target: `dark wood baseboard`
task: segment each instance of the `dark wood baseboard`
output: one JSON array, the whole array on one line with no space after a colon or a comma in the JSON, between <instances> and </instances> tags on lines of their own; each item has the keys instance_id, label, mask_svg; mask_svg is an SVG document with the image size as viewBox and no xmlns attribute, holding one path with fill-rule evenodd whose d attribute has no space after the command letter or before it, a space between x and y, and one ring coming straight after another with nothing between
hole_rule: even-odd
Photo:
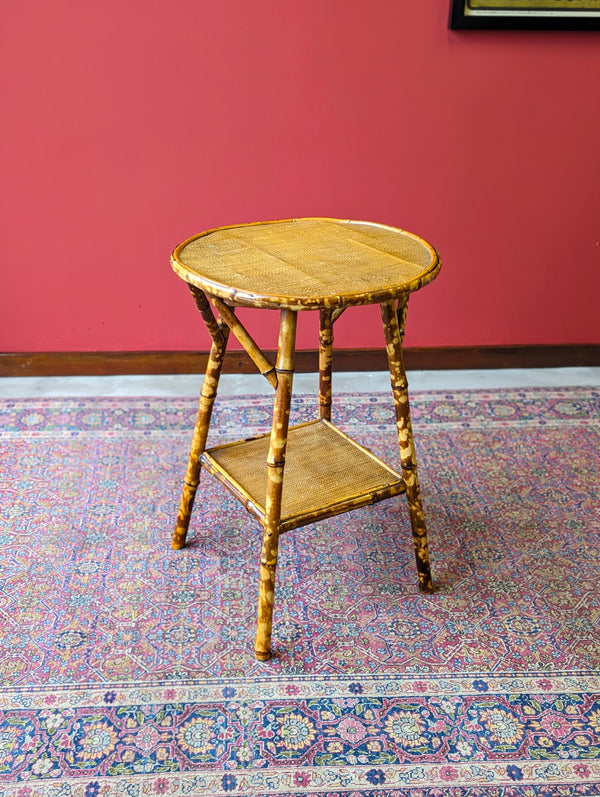
<instances>
[{"instance_id":1,"label":"dark wood baseboard","mask_svg":"<svg viewBox=\"0 0 600 797\"><path fill-rule=\"evenodd\" d=\"M203 373L208 359L208 352L174 351L154 352L48 352L0 354L0 376L52 376ZM545 345L405 348L405 363L408 370L477 369L600 366L600 344L581 345ZM376 349L338 349L334 351L334 370L339 371L377 371L388 370L385 349ZM223 369L225 373L255 373L255 367L245 352L232 350L227 353ZM313 350L296 351L296 372L314 372L318 370L317 352ZM271 361L275 361L275 352L265 352Z\"/></svg>"}]
</instances>

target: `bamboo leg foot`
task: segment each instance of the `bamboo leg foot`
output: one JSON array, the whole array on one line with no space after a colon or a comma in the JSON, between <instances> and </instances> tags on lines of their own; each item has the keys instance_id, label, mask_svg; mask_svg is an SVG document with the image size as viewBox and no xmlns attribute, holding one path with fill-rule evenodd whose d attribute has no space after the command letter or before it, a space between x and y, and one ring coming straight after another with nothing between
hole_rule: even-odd
<instances>
[{"instance_id":1,"label":"bamboo leg foot","mask_svg":"<svg viewBox=\"0 0 600 797\"><path fill-rule=\"evenodd\" d=\"M200 398L197 418L192 442L176 526L171 545L173 549L178 550L184 548L196 493L198 488L201 464L200 459L205 447L213 404L216 396L216 386L219 378L209 377L208 370ZM212 361L212 354L210 355L209 369Z\"/></svg>"},{"instance_id":2,"label":"bamboo leg foot","mask_svg":"<svg viewBox=\"0 0 600 797\"><path fill-rule=\"evenodd\" d=\"M171 547L175 550L179 550L185 547L185 543L198 483L194 484L188 484L187 481L184 485L177 521L176 529L173 536Z\"/></svg>"},{"instance_id":3,"label":"bamboo leg foot","mask_svg":"<svg viewBox=\"0 0 600 797\"><path fill-rule=\"evenodd\" d=\"M263 555L261 559L259 594L257 630L254 652L258 660L265 661L271 659L271 639L276 567L278 548L278 541L265 533L263 545ZM268 555L268 561L264 561L265 551Z\"/></svg>"},{"instance_id":4,"label":"bamboo leg foot","mask_svg":"<svg viewBox=\"0 0 600 797\"><path fill-rule=\"evenodd\" d=\"M268 653L261 653L255 650L255 657L260 661L266 661L270 660L272 656L270 652Z\"/></svg>"},{"instance_id":5,"label":"bamboo leg foot","mask_svg":"<svg viewBox=\"0 0 600 797\"><path fill-rule=\"evenodd\" d=\"M434 591L431 574L427 538L427 531L424 517L417 471L417 466L411 422L407 381L403 363L402 346L404 335L404 325L408 301L408 294L399 303L397 312L393 302L386 302L381 305L381 311L386 341L386 345L390 369L390 375L395 407L403 477L406 485L406 493L414 543L419 589L428 594Z\"/></svg>"},{"instance_id":6,"label":"bamboo leg foot","mask_svg":"<svg viewBox=\"0 0 600 797\"><path fill-rule=\"evenodd\" d=\"M407 481L407 497L415 550L419 589L425 593L432 593L434 589L431 574L427 538L427 532L422 505L416 469L411 472L405 472L405 481Z\"/></svg>"}]
</instances>

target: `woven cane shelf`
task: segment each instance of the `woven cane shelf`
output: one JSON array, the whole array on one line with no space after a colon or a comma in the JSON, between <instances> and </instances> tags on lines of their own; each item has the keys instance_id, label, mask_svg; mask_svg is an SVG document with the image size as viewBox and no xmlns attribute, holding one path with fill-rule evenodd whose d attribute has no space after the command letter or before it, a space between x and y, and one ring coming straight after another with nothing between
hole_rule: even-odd
<instances>
[{"instance_id":1,"label":"woven cane shelf","mask_svg":"<svg viewBox=\"0 0 600 797\"><path fill-rule=\"evenodd\" d=\"M326 420L318 420L289 428L280 528L282 532L354 509L369 505L406 491L405 484L401 476ZM261 524L265 524L265 501L267 485L266 462L269 448L270 434L219 446L203 452L201 459L202 465L223 484Z\"/></svg>"}]
</instances>

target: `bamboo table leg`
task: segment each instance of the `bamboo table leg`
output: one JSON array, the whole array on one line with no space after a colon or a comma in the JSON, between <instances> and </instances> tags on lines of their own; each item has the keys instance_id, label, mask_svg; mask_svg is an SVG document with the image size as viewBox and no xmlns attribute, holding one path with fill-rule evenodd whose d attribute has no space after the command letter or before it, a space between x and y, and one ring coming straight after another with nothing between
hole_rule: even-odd
<instances>
[{"instance_id":1,"label":"bamboo table leg","mask_svg":"<svg viewBox=\"0 0 600 797\"><path fill-rule=\"evenodd\" d=\"M332 390L332 359L333 327L332 314L330 309L321 309L320 314L319 337L319 400L320 418L331 421Z\"/></svg>"},{"instance_id":2,"label":"bamboo table leg","mask_svg":"<svg viewBox=\"0 0 600 797\"><path fill-rule=\"evenodd\" d=\"M403 476L406 484L406 492L414 542L419 584L420 589L425 592L433 592L427 541L427 533L421 499L409 406L408 385L403 363L402 346L404 335L404 327L408 302L408 293L399 300L397 313L394 301L382 303L381 308L395 407Z\"/></svg>"},{"instance_id":3,"label":"bamboo table leg","mask_svg":"<svg viewBox=\"0 0 600 797\"><path fill-rule=\"evenodd\" d=\"M274 595L280 525L283 482L293 377L297 312L283 309L281 313L276 371L277 375L277 384L267 465L267 487L265 511L265 523L261 556L257 627L255 654L259 660L268 660L271 656L271 638Z\"/></svg>"},{"instance_id":4,"label":"bamboo table leg","mask_svg":"<svg viewBox=\"0 0 600 797\"><path fill-rule=\"evenodd\" d=\"M184 548L200 474L200 458L205 448L213 406L215 400L229 333L228 327L221 322L216 321L206 298L202 292L190 285L191 291L213 340L199 401L197 416L176 526L171 547L176 550Z\"/></svg>"}]
</instances>

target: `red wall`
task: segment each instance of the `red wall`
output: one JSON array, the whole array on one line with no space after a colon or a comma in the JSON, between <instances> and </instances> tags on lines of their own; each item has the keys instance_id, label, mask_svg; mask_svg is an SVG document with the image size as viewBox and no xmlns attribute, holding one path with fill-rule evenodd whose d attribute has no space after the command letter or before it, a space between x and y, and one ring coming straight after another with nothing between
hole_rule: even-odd
<instances>
[{"instance_id":1,"label":"red wall","mask_svg":"<svg viewBox=\"0 0 600 797\"><path fill-rule=\"evenodd\" d=\"M372 220L404 227L430 240L442 254L445 266L437 281L413 298L406 343L417 346L600 342L600 166L600 33L451 32L447 30L448 0L304 0L300 4L270 0L18 0L0 0L0 67L4 107L0 169L4 186L2 202L0 349L7 351L206 349L209 343L189 294L169 269L169 251L182 239L207 227L253 220L318 214ZM339 322L338 343L350 347L382 345L379 324L371 308L348 312ZM262 344L272 345L273 313L253 314L250 323ZM314 348L314 313L301 324L299 346Z\"/></svg>"}]
</instances>

